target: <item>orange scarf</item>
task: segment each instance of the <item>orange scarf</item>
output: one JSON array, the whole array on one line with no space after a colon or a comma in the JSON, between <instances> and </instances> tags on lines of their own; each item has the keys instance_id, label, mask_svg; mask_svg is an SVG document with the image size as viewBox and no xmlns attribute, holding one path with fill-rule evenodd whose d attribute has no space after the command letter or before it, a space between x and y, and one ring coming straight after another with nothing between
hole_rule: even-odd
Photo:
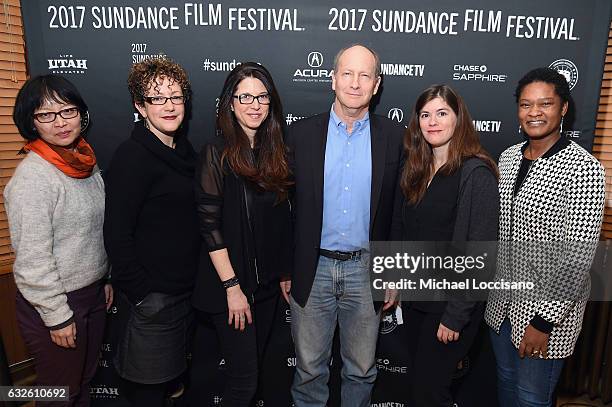
<instances>
[{"instance_id":1,"label":"orange scarf","mask_svg":"<svg viewBox=\"0 0 612 407\"><path fill-rule=\"evenodd\" d=\"M33 141L29 141L22 149L27 152L33 151L52 164L69 177L76 178L86 178L90 176L96 163L96 158L93 150L83 137L79 137L74 146L74 150L49 144L40 138Z\"/></svg>"}]
</instances>

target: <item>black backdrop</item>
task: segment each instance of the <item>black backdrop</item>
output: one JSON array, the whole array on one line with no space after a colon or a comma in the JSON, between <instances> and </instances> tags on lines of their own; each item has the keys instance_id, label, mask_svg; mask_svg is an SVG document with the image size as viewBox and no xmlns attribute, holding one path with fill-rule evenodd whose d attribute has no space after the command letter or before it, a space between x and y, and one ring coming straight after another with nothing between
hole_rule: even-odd
<instances>
[{"instance_id":1,"label":"black backdrop","mask_svg":"<svg viewBox=\"0 0 612 407\"><path fill-rule=\"evenodd\" d=\"M490 0L439 0L430 4L413 0L360 0L324 1L236 0L210 3L165 0L75 1L23 0L22 5L30 76L52 72L64 75L77 85L89 105L92 123L87 137L96 150L101 168L105 168L118 144L128 136L136 118L125 82L130 65L152 55L165 54L183 65L189 73L194 92L188 124L190 138L197 150L214 132L215 103L227 73L240 61L254 61L264 64L273 75L283 101L286 123L329 109L333 98L330 75L336 50L355 41L368 44L379 52L383 66L383 84L372 110L407 125L416 95L432 83L446 83L457 89L466 100L486 148L496 157L508 146L520 141L513 93L517 80L531 68L550 65L563 73L571 84L575 107L574 123L565 123L566 135L591 150L612 6L610 0L542 0L537 2ZM407 328L393 315L387 315L381 328L378 359L379 374L372 405L377 407L404 406L407 376L412 373L401 346ZM289 329L290 312L283 305L279 309L270 355L265 364L257 406L290 406L288 387L292 377L294 361ZM495 405L491 352L483 334L456 386L458 406ZM207 356L191 372L192 387L202 390L195 405L215 405L221 392L223 363L210 345L196 339L194 350ZM110 360L114 332L109 328L102 352L100 369L92 388L92 396L102 404L122 405ZM336 399L338 385L334 380L331 399ZM331 368L339 370L339 358L335 358ZM111 309L109 323L120 309Z\"/></svg>"}]
</instances>

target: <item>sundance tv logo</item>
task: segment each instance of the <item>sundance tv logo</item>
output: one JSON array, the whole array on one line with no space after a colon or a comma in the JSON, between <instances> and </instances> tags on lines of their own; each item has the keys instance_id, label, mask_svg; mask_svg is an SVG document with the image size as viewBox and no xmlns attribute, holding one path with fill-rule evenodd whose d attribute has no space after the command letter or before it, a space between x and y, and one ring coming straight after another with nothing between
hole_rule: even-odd
<instances>
[{"instance_id":1,"label":"sundance tv logo","mask_svg":"<svg viewBox=\"0 0 612 407\"><path fill-rule=\"evenodd\" d=\"M309 67L297 68L293 75L293 82L323 83L331 83L332 69L321 69L324 62L324 58L322 53L318 51L312 51L307 54L306 61Z\"/></svg>"},{"instance_id":2,"label":"sundance tv logo","mask_svg":"<svg viewBox=\"0 0 612 407\"><path fill-rule=\"evenodd\" d=\"M575 87L578 81L578 71L577 67L571 60L565 59L558 59L549 65L550 68L554 69L565 77L571 90Z\"/></svg>"},{"instance_id":3,"label":"sundance tv logo","mask_svg":"<svg viewBox=\"0 0 612 407\"><path fill-rule=\"evenodd\" d=\"M64 54L55 59L48 59L48 70L55 74L83 74L88 70L87 63L87 59L80 59L74 58L73 54Z\"/></svg>"}]
</instances>

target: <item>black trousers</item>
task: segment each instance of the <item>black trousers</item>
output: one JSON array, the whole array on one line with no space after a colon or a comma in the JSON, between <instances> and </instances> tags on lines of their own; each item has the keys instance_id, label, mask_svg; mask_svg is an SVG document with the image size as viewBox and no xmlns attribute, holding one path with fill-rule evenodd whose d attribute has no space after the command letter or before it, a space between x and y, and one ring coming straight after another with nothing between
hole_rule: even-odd
<instances>
[{"instance_id":1,"label":"black trousers","mask_svg":"<svg viewBox=\"0 0 612 407\"><path fill-rule=\"evenodd\" d=\"M452 380L458 364L467 354L476 336L483 314L483 307L480 303L474 312L470 321L460 333L459 340L445 344L437 340L437 332L442 314L424 312L410 307L405 314L404 319L409 331L407 348L411 354L411 360L413 360L409 407L449 407L453 405L453 399L451 393Z\"/></svg>"},{"instance_id":2,"label":"black trousers","mask_svg":"<svg viewBox=\"0 0 612 407\"><path fill-rule=\"evenodd\" d=\"M248 407L255 395L258 384L258 376L273 326L280 296L277 291L274 295L256 301L251 307L253 324L246 324L244 331L236 330L233 324L228 326L228 313L211 314L197 311L197 321L205 331L216 336L225 362L226 385L224 389L222 403L222 407Z\"/></svg>"}]
</instances>

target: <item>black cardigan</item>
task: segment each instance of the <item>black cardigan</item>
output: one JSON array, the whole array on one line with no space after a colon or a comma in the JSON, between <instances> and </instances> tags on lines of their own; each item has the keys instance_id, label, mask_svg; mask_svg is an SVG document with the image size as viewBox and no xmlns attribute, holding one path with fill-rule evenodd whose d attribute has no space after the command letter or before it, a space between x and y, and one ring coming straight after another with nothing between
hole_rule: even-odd
<instances>
[{"instance_id":1,"label":"black cardigan","mask_svg":"<svg viewBox=\"0 0 612 407\"><path fill-rule=\"evenodd\" d=\"M278 278L282 275L290 274L292 263L293 241L289 200L277 201L277 193L264 191L233 173L226 162L221 163L221 156L224 146L224 140L219 137L202 149L196 169L196 183L195 187L202 242L200 257L200 266L193 298L193 305L202 311L214 313L227 311L227 297L218 275L209 256L209 252L226 248L234 271L240 282L240 286L250 302L254 302L254 295L257 289L272 284L278 287Z\"/></svg>"},{"instance_id":2,"label":"black cardigan","mask_svg":"<svg viewBox=\"0 0 612 407\"><path fill-rule=\"evenodd\" d=\"M496 241L498 236L498 230L500 203L497 178L488 166L481 159L473 157L464 161L461 168L455 223L453 228L452 241L456 243L475 241ZM429 307L428 312L442 313L441 322L448 328L458 332L462 330L469 321L472 314L477 307L482 309L482 303L467 301L447 301L435 303L421 304L420 308ZM405 240L405 228L410 226L403 223L402 213L407 203L404 195L398 185L398 191L394 210L391 239L396 241Z\"/></svg>"},{"instance_id":3,"label":"black cardigan","mask_svg":"<svg viewBox=\"0 0 612 407\"><path fill-rule=\"evenodd\" d=\"M150 292L160 292L172 294L180 294L192 290L196 274L200 243L193 187L196 154L186 137L176 137L176 149L169 148L141 124L136 124L131 137L119 146L105 175L106 191L106 201L104 231L105 246L111 262L113 283L126 294L130 302L137 303Z\"/></svg>"}]
</instances>

